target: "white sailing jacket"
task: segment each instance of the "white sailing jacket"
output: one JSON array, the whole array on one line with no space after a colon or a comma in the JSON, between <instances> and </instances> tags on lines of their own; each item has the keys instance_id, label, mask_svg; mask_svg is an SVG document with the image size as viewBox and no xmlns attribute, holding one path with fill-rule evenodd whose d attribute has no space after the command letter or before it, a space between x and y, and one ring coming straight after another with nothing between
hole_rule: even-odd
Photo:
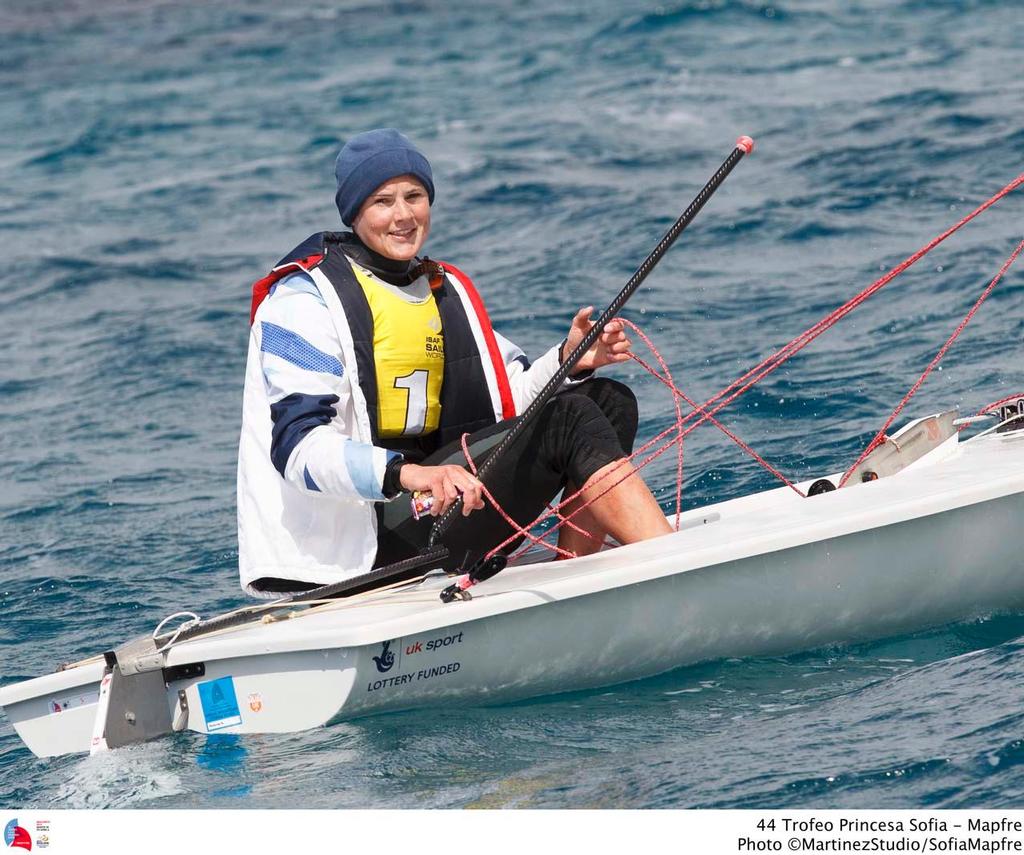
<instances>
[{"instance_id":1,"label":"white sailing jacket","mask_svg":"<svg viewBox=\"0 0 1024 855\"><path fill-rule=\"evenodd\" d=\"M381 490L385 467L393 452L373 444L375 429L361 383L352 322L363 320L349 317L337 290L316 255L280 263L268 277L256 284L245 381L237 483L240 580L243 588L252 596L279 597L253 589L250 584L262 576L328 585L369 571L376 555L377 526L373 503L385 500ZM486 417L491 424L523 411L559 368L559 348L555 346L530 366L519 347L491 330L487 314L469 279L446 264L448 294L456 294L478 353L492 407ZM282 424L281 412L299 400L323 413L311 428L285 441L276 436L272 407ZM446 352L452 331L445 329Z\"/></svg>"}]
</instances>

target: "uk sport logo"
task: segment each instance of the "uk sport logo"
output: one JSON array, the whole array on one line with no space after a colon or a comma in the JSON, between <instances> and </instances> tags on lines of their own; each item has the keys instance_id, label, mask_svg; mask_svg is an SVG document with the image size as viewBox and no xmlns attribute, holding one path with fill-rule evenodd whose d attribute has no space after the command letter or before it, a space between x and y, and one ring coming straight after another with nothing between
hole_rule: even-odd
<instances>
[{"instance_id":1,"label":"uk sport logo","mask_svg":"<svg viewBox=\"0 0 1024 855\"><path fill-rule=\"evenodd\" d=\"M13 819L5 825L4 838L5 844L9 847L17 847L32 850L32 842L28 831L24 828L18 825L17 819Z\"/></svg>"}]
</instances>

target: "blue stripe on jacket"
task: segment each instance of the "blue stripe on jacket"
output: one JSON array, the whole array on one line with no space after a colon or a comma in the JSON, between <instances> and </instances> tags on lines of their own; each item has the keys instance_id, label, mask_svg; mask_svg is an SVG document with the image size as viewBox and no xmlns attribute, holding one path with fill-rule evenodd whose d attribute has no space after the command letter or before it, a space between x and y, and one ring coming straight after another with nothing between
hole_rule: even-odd
<instances>
[{"instance_id":1,"label":"blue stripe on jacket","mask_svg":"<svg viewBox=\"0 0 1024 855\"><path fill-rule=\"evenodd\" d=\"M335 395L309 395L293 393L270 405L273 424L270 455L273 465L284 478L288 461L293 450L309 431L316 427L330 423L336 414L334 406L340 399Z\"/></svg>"},{"instance_id":2,"label":"blue stripe on jacket","mask_svg":"<svg viewBox=\"0 0 1024 855\"><path fill-rule=\"evenodd\" d=\"M336 395L309 395L293 393L270 406L273 424L270 455L273 465L284 478L289 458L296 447L309 431L332 420L336 413L334 405L340 400ZM380 500L384 498L374 464L374 446L352 440L347 440L343 446L344 462L349 478L358 494L367 500ZM314 491L321 491L306 467L303 473L304 482L307 488ZM388 459L399 455L395 452L388 451Z\"/></svg>"},{"instance_id":3,"label":"blue stripe on jacket","mask_svg":"<svg viewBox=\"0 0 1024 855\"><path fill-rule=\"evenodd\" d=\"M277 325L265 321L260 323L262 331L261 344L262 351L279 357L302 368L312 371L326 373L339 377L343 376L343 367L339 359L318 349L306 339L291 331Z\"/></svg>"},{"instance_id":4,"label":"blue stripe on jacket","mask_svg":"<svg viewBox=\"0 0 1024 855\"><path fill-rule=\"evenodd\" d=\"M375 473L373 457L374 446L353 441L348 441L344 447L344 459L347 470L354 487L361 497L371 500L379 500L384 498L380 483Z\"/></svg>"}]
</instances>

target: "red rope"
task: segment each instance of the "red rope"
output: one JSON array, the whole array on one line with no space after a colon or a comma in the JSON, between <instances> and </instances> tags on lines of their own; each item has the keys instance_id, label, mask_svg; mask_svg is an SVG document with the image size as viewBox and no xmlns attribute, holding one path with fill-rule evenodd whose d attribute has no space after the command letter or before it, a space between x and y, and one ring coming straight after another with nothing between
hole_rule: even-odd
<instances>
[{"instance_id":1,"label":"red rope","mask_svg":"<svg viewBox=\"0 0 1024 855\"><path fill-rule=\"evenodd\" d=\"M1020 392L1005 397L987 405L978 411L977 415L982 415L998 408L1011 401L1018 400L1024 397L1024 392Z\"/></svg>"},{"instance_id":2,"label":"red rope","mask_svg":"<svg viewBox=\"0 0 1024 855\"><path fill-rule=\"evenodd\" d=\"M998 201L1024 183L1024 172L998 192L952 226L824 318L748 371L705 402L703 408L722 401L710 411L711 416L736 399L835 324L946 239Z\"/></svg>"},{"instance_id":3,"label":"red rope","mask_svg":"<svg viewBox=\"0 0 1024 855\"><path fill-rule=\"evenodd\" d=\"M521 526L503 510L485 486L483 491L488 500L512 528L513 533L487 553L487 558L492 557L521 536L525 537L529 543L522 550L528 549L530 544L547 548L567 558L576 557L575 554L547 542L541 539L559 530L565 524L595 540L598 539L572 522L573 518L628 478L636 475L638 471L666 451L677 440L673 440L642 461L639 466L630 468L626 474L604 489L600 494L581 504L566 516L560 512L568 505L580 498L583 492L583 486L553 507L549 506L530 522ZM623 461L628 463L651 447L666 435L677 428L673 425L635 451ZM529 530L553 514L559 521L539 536L531 534ZM618 468L609 468L604 474L588 482L588 486L593 487L608 479ZM475 475L475 465L470 459L465 434L462 440L463 450Z\"/></svg>"},{"instance_id":4,"label":"red rope","mask_svg":"<svg viewBox=\"0 0 1024 855\"><path fill-rule=\"evenodd\" d=\"M571 519L581 512L665 452L681 438L677 437L652 453L636 467L632 467L621 477L596 496L582 504L567 515L561 515L561 510L582 496L583 486L553 507L549 506L529 523L521 526L502 509L485 485L482 490L488 500L512 528L513 533L487 553L486 558L492 557L522 535L529 542L521 551L528 549L530 544L547 548L565 557L576 557L575 554L541 540L566 524L592 538L597 539L574 524ZM651 448L670 433L678 430L678 425L672 425L644 444L622 461L628 463ZM530 530L552 514L559 520L540 536L531 534ZM463 452L471 471L476 474L476 466L470 455L467 440L468 434L464 434L461 439ZM594 487L612 476L621 467L609 468L599 477L588 482L588 487Z\"/></svg>"},{"instance_id":5,"label":"red rope","mask_svg":"<svg viewBox=\"0 0 1024 855\"><path fill-rule=\"evenodd\" d=\"M838 486L841 487L846 484L853 471L864 461L871 452L886 440L886 432L927 378L933 371L991 293L1024 248L1024 240L1022 240L1007 259L976 301L970 310L943 345L921 375L890 415L883 426L854 463L843 475Z\"/></svg>"},{"instance_id":6,"label":"red rope","mask_svg":"<svg viewBox=\"0 0 1024 855\"><path fill-rule=\"evenodd\" d=\"M550 511L546 509L535 521L525 528L521 527L501 506L487 487L481 481L481 489L487 499L503 518L514 530L515 534L504 541L487 554L488 559L513 540L522 535L532 544L546 547L565 557L577 557L572 553L542 540L543 535L537 536L530 533L529 529L549 515ZM464 433L461 438L462 449L472 474L477 475L477 468L469 451L467 439L470 434Z\"/></svg>"},{"instance_id":7,"label":"red rope","mask_svg":"<svg viewBox=\"0 0 1024 855\"><path fill-rule=\"evenodd\" d=\"M678 435L677 470L675 505L676 510L674 527L677 532L680 524L682 497L683 467L683 454L682 431L683 417L681 408L679 404L679 397L692 404L689 398L675 386L669 366L653 343L636 324L624 318L617 318L624 326L634 331L647 346L662 368L664 375L660 375L649 365L630 351L629 356L665 385L671 390L678 393L673 395L673 402L676 414L676 423Z\"/></svg>"},{"instance_id":8,"label":"red rope","mask_svg":"<svg viewBox=\"0 0 1024 855\"><path fill-rule=\"evenodd\" d=\"M784 363L969 222L1024 183L1024 172L956 223L815 324L749 370L703 403L697 403L675 385L667 364L648 337L633 322L619 318L642 339L654 355L664 373L660 373L638 356L630 352L631 358L647 370L672 392L677 421L624 459L627 464L672 433L676 435L600 493L563 516L561 510L581 497L583 486L553 507L549 505L537 518L522 527L503 510L487 488L483 487L485 496L513 530L512 534L488 553L488 559L522 535L530 545L543 546L564 557L576 557L573 553L542 540L565 525L593 539L597 539L572 521L574 517L678 443L676 498L676 530L680 521L683 459L683 439L704 422L710 421L770 472L801 496L805 494L733 432L716 419L715 415ZM1023 240L1007 260L960 324L857 461L843 477L840 485L845 483L850 474L877 445L884 441L886 431L935 367L1024 248ZM541 536L532 535L529 530L552 514L558 521ZM471 471L477 474L464 434L462 447ZM618 470L611 468L598 479L589 484L591 488ZM685 416L679 405L680 398L692 408ZM991 409L1015 397L1011 396L986 408Z\"/></svg>"},{"instance_id":9,"label":"red rope","mask_svg":"<svg viewBox=\"0 0 1024 855\"><path fill-rule=\"evenodd\" d=\"M674 394L674 398L681 398L695 410L700 410L704 415L704 420L708 420L767 470L802 497L806 498L806 494L787 479L784 474L762 457L750 446L696 402L679 389L668 379L660 375L642 359L631 353L631 357L671 390ZM681 434L680 438L694 429L698 425L693 425ZM643 335L634 325L630 324L642 337ZM679 424L682 424L682 417L679 417ZM677 514L677 531L678 529L678 512ZM677 403L677 414L679 408Z\"/></svg>"}]
</instances>

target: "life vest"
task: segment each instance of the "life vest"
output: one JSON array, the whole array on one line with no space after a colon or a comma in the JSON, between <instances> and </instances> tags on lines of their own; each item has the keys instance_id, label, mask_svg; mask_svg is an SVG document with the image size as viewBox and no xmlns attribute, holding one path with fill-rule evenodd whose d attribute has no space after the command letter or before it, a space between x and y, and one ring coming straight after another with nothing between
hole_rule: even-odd
<instances>
[{"instance_id":1,"label":"life vest","mask_svg":"<svg viewBox=\"0 0 1024 855\"><path fill-rule=\"evenodd\" d=\"M452 265L441 262L448 275L433 292L444 340L443 374L439 396L440 412L435 440L439 447L468 433L515 416L515 407L503 358L484 305L469 277ZM343 233L321 232L309 237L284 257L267 276L254 283L250 322L254 320L257 309L277 281L296 272L319 273L330 282L343 308L355 355L355 374L365 402L372 443L382 445L379 411L378 375L374 347L373 313L365 292L344 252Z\"/></svg>"}]
</instances>

